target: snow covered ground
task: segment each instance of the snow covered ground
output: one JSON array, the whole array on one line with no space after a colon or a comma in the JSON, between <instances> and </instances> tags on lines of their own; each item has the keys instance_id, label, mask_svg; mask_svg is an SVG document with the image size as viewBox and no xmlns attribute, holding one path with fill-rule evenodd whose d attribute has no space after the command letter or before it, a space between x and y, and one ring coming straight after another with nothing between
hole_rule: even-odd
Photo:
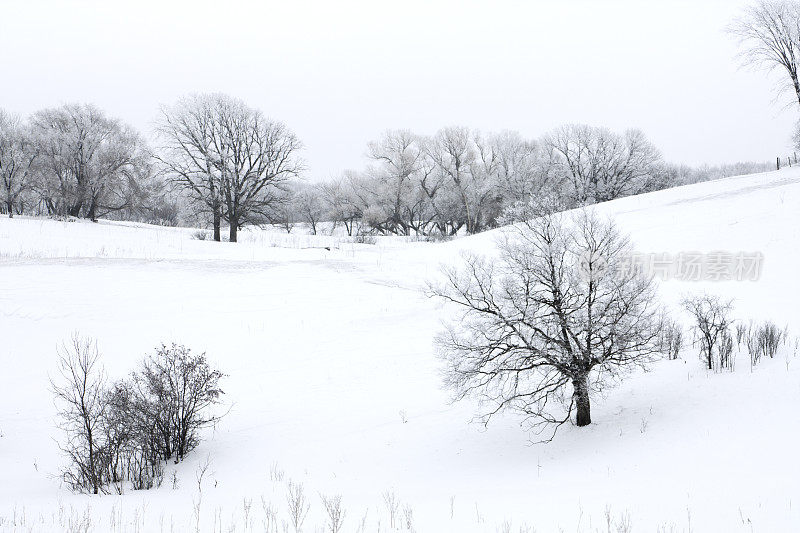
<instances>
[{"instance_id":1,"label":"snow covered ground","mask_svg":"<svg viewBox=\"0 0 800 533\"><path fill-rule=\"evenodd\" d=\"M346 511L344 531L407 531L406 509L413 513L413 529L418 532L523 531L749 531L800 531L800 361L794 339L752 371L742 353L735 373L712 374L703 369L692 347L685 348L682 361L663 361L593 401L593 425L586 428L564 427L550 444L532 444L514 416L501 417L486 428L469 422L475 407L467 402L451 405L441 386L431 340L450 310L420 292L426 281L435 279L442 264L458 261L461 250L490 251L499 231L435 244L380 237L375 245L353 243L344 238L246 230L239 245L196 240L191 230L118 223L63 222L23 218L0 220L0 531L264 531L265 508L287 521L286 482L302 483L312 506L303 531L325 531L320 495L341 494ZM110 377L122 377L159 343L177 342L205 352L229 376L223 383L230 412L186 462L169 466L160 489L109 496L73 495L58 484L60 462L48 376L55 373L56 346L74 331L97 338ZM598 211L612 216L643 252L762 252L765 261L759 281L696 282L666 281L661 284L662 297L685 323L688 319L674 305L683 294L706 291L735 299L735 318L788 324L793 339L800 333L800 285L795 274L800 260L800 171L794 167L779 172L714 181L619 200L598 206ZM399 500L394 528L385 496ZM197 475L207 461L211 466L199 485Z\"/></svg>"}]
</instances>

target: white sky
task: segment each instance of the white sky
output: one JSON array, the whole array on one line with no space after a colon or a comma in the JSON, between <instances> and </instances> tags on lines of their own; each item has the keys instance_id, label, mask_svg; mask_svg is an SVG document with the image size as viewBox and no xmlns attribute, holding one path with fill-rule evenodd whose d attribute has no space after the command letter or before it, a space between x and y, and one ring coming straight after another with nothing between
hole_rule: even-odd
<instances>
[{"instance_id":1,"label":"white sky","mask_svg":"<svg viewBox=\"0 0 800 533\"><path fill-rule=\"evenodd\" d=\"M148 133L160 106L190 92L222 91L241 98L274 118L285 121L303 140L310 179L325 179L345 169L363 166L366 143L388 128L408 128L420 133L432 133L444 125L463 125L487 131L514 129L535 138L561 123L578 122L615 128L640 127L670 161L697 164L771 159L788 152L797 112L786 97L776 100L775 77L739 68L735 55L737 44L722 28L741 11L739 0L653 1L630 0L440 1L192 1L113 1L3 0L0 13L0 107L22 114L67 102L91 102Z\"/></svg>"}]
</instances>

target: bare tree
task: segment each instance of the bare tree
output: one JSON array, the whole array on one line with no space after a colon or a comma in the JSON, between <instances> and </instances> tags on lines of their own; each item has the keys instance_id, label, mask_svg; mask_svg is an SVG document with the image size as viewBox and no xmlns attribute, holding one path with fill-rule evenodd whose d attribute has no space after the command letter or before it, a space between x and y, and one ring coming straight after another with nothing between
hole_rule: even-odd
<instances>
[{"instance_id":1,"label":"bare tree","mask_svg":"<svg viewBox=\"0 0 800 533\"><path fill-rule=\"evenodd\" d=\"M747 345L751 361L751 366L755 366L763 357L773 358L777 352L782 335L782 333L774 323L768 321L763 324L756 326L751 326L749 333L748 331Z\"/></svg>"},{"instance_id":2,"label":"bare tree","mask_svg":"<svg viewBox=\"0 0 800 533\"><path fill-rule=\"evenodd\" d=\"M221 417L210 409L218 403L223 393L218 382L224 377L223 373L210 366L204 353L194 354L184 346L174 344L170 346L162 345L155 354L144 360L139 371L132 375L136 397L134 401L139 412L152 428L150 432L157 441L164 461L174 457L176 463L199 444L199 430L216 423Z\"/></svg>"},{"instance_id":3,"label":"bare tree","mask_svg":"<svg viewBox=\"0 0 800 533\"><path fill-rule=\"evenodd\" d=\"M499 182L501 176L511 162L508 152L504 152L502 136L485 136L462 127L443 128L432 138L425 141L425 154L432 164L436 180L439 186L438 196L452 199L455 195L460 201L460 210L455 212L449 208L449 225L454 226L464 225L468 233L473 234L492 226L501 211L502 189Z\"/></svg>"},{"instance_id":4,"label":"bare tree","mask_svg":"<svg viewBox=\"0 0 800 533\"><path fill-rule=\"evenodd\" d=\"M494 165L495 179L497 186L502 193L504 202L509 205L519 202L528 203L534 198L542 194L545 187L551 185L552 176L549 163L543 156L545 151L541 150L541 143L525 139L516 131L504 131L500 133L487 136L487 141L496 161Z\"/></svg>"},{"instance_id":5,"label":"bare tree","mask_svg":"<svg viewBox=\"0 0 800 533\"><path fill-rule=\"evenodd\" d=\"M99 216L124 209L130 206L139 188L139 184L149 173L148 154L143 142L137 132L117 120L109 118L99 109L91 105L65 105L58 108L46 109L35 113L31 119L31 127L35 140L41 172L40 192L52 214L82 216L94 220Z\"/></svg>"},{"instance_id":6,"label":"bare tree","mask_svg":"<svg viewBox=\"0 0 800 533\"><path fill-rule=\"evenodd\" d=\"M342 507L342 499L340 495L330 496L320 495L327 518L327 530L331 533L341 533L346 512Z\"/></svg>"},{"instance_id":7,"label":"bare tree","mask_svg":"<svg viewBox=\"0 0 800 533\"><path fill-rule=\"evenodd\" d=\"M33 180L35 176L35 164L38 153L32 141L31 136L27 129L23 127L18 117L12 116L0 109L0 192L2 196L2 203L9 218L13 217L15 209L22 213L24 208L22 204L22 196L33 187Z\"/></svg>"},{"instance_id":8,"label":"bare tree","mask_svg":"<svg viewBox=\"0 0 800 533\"><path fill-rule=\"evenodd\" d=\"M683 340L683 329L680 324L672 320L665 318L663 322L661 341L661 349L662 353L666 354L669 360L674 360L678 359L682 348Z\"/></svg>"},{"instance_id":9,"label":"bare tree","mask_svg":"<svg viewBox=\"0 0 800 533\"><path fill-rule=\"evenodd\" d=\"M296 185L296 191L292 199L292 207L295 211L300 221L308 224L312 235L316 235L318 230L318 225L323 219L325 215L325 210L322 198L323 193L322 188L318 185L312 185L301 182Z\"/></svg>"},{"instance_id":10,"label":"bare tree","mask_svg":"<svg viewBox=\"0 0 800 533\"><path fill-rule=\"evenodd\" d=\"M164 472L164 462L160 436L157 432L155 421L148 417L153 409L137 395L133 380L121 380L114 383L107 391L108 408L104 420L104 434L107 445L108 472L106 482L119 485L124 482L129 482L134 490L150 489L161 484Z\"/></svg>"},{"instance_id":11,"label":"bare tree","mask_svg":"<svg viewBox=\"0 0 800 533\"><path fill-rule=\"evenodd\" d=\"M107 387L95 341L74 335L69 343L59 349L59 377L50 381L58 409L59 425L66 435L61 447L69 459L69 464L63 471L63 480L75 491L106 492L111 485L121 494L124 482L136 490L159 486L163 478L164 462L173 457L177 463L200 442L199 430L217 422L221 417L211 412L211 407L218 403L222 392L217 383L225 375L209 366L204 354L196 355L182 345L162 346L155 355L144 360L140 371L133 373L130 379L118 381Z\"/></svg>"},{"instance_id":12,"label":"bare tree","mask_svg":"<svg viewBox=\"0 0 800 533\"><path fill-rule=\"evenodd\" d=\"M59 427L65 434L65 439L60 445L61 449L67 456L69 464L62 473L64 481L75 490L91 492L97 494L103 489L106 453L102 430L107 408L107 400L105 390L105 374L99 362L99 355L95 341L74 334L70 342L61 346L58 351L58 377L51 380L51 387L58 411Z\"/></svg>"},{"instance_id":13,"label":"bare tree","mask_svg":"<svg viewBox=\"0 0 800 533\"><path fill-rule=\"evenodd\" d=\"M464 312L437 341L445 365L446 384L458 399L474 395L488 408L480 416L484 423L501 410L520 411L535 428L557 427L569 421L574 410L578 427L590 424L590 392L600 390L634 367L646 365L658 355L661 321L652 281L628 265L630 242L609 222L604 222L584 211L569 221L564 214L545 215L511 231L500 244L499 258L466 257L466 268L447 270L447 284L431 292L458 307Z\"/></svg>"},{"instance_id":14,"label":"bare tree","mask_svg":"<svg viewBox=\"0 0 800 533\"><path fill-rule=\"evenodd\" d=\"M287 484L287 492L286 497L289 514L289 518L295 533L301 533L303 525L310 509L310 503L306 497L303 484L294 482L289 480Z\"/></svg>"},{"instance_id":15,"label":"bare tree","mask_svg":"<svg viewBox=\"0 0 800 533\"><path fill-rule=\"evenodd\" d=\"M285 180L298 176L303 167L298 155L302 145L299 140L283 123L269 120L259 111L247 106L241 101L222 94L186 97L172 108L164 108L158 130L162 142L160 159L165 170L198 201L209 208L213 217L215 240L219 240L219 219L225 219L230 226L229 240L236 243L239 228L246 224L260 224L268 221L273 207L279 199L277 194Z\"/></svg>"},{"instance_id":16,"label":"bare tree","mask_svg":"<svg viewBox=\"0 0 800 533\"><path fill-rule=\"evenodd\" d=\"M441 130L431 139L426 142L426 154L434 164L439 174L453 186L460 200L467 232L471 234L477 232L477 222L474 203L472 201L472 182L471 167L477 156L472 141L470 131L466 128L453 127Z\"/></svg>"},{"instance_id":17,"label":"bare tree","mask_svg":"<svg viewBox=\"0 0 800 533\"><path fill-rule=\"evenodd\" d=\"M423 154L418 137L408 130L386 131L379 140L368 144L368 155L378 166L372 170L375 179L384 186L381 198L382 207L385 212L384 223L390 232L408 235L416 215L413 208L414 202L410 200L414 192L415 176L419 170Z\"/></svg>"},{"instance_id":18,"label":"bare tree","mask_svg":"<svg viewBox=\"0 0 800 533\"><path fill-rule=\"evenodd\" d=\"M188 192L193 206L210 212L213 229L213 237L215 241L221 241L222 200L220 172L216 168L214 119L210 97L194 96L181 99L173 108L162 108L162 119L156 129L160 142L157 158L163 166L162 171L168 175L175 183Z\"/></svg>"},{"instance_id":19,"label":"bare tree","mask_svg":"<svg viewBox=\"0 0 800 533\"><path fill-rule=\"evenodd\" d=\"M700 346L700 355L709 370L714 369L715 354L722 350L726 350L730 338L729 327L732 323L729 316L733 308L732 300L724 301L715 295L704 294L702 295L685 297L680 304L691 316L694 323L694 329L699 338Z\"/></svg>"},{"instance_id":20,"label":"bare tree","mask_svg":"<svg viewBox=\"0 0 800 533\"><path fill-rule=\"evenodd\" d=\"M798 76L798 61L800 57L800 2L789 0L759 0L753 5L747 8L743 16L729 26L729 31L740 39L743 46L740 57L744 64L758 69L781 70L785 76L781 85L782 90L792 90L800 104L800 80Z\"/></svg>"},{"instance_id":21,"label":"bare tree","mask_svg":"<svg viewBox=\"0 0 800 533\"><path fill-rule=\"evenodd\" d=\"M604 129L585 126L564 126L540 141L525 140L518 132L508 131L486 135L461 127L444 128L431 137L418 136L406 130L387 131L376 141L369 143L367 153L372 163L361 172L348 171L342 178L325 187L326 212L337 223L344 223L349 235L361 226L373 233L409 235L412 231L418 234L455 236L463 227L469 233L476 233L503 223L522 221L541 206L558 204L566 208L598 202L668 186L673 175L663 163L659 151L636 129L619 135Z\"/></svg>"},{"instance_id":22,"label":"bare tree","mask_svg":"<svg viewBox=\"0 0 800 533\"><path fill-rule=\"evenodd\" d=\"M341 223L345 226L348 235L351 236L358 232L358 228L363 215L364 207L356 191L357 187L356 181L360 178L357 174L350 172L345 172L343 176L324 184L322 188L322 196L327 214L335 225Z\"/></svg>"},{"instance_id":23,"label":"bare tree","mask_svg":"<svg viewBox=\"0 0 800 533\"><path fill-rule=\"evenodd\" d=\"M556 175L567 184L573 206L582 206L611 200L647 190L650 182L658 176L662 161L660 153L644 136L640 130L630 130L621 136L606 129L582 125L567 125L557 129L545 138L544 143L553 156Z\"/></svg>"},{"instance_id":24,"label":"bare tree","mask_svg":"<svg viewBox=\"0 0 800 533\"><path fill-rule=\"evenodd\" d=\"M298 223L302 222L301 217L301 213L296 202L296 197L298 190L297 183L293 182L288 182L275 192L273 201L272 201L267 220L271 224L279 226L289 234Z\"/></svg>"}]
</instances>

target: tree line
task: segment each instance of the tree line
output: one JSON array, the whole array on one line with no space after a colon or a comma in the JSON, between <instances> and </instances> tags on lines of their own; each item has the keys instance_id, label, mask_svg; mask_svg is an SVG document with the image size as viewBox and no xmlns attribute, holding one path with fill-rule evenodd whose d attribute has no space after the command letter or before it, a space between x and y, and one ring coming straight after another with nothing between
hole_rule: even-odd
<instances>
[{"instance_id":1,"label":"tree line","mask_svg":"<svg viewBox=\"0 0 800 533\"><path fill-rule=\"evenodd\" d=\"M342 228L349 236L364 233L387 235L453 236L460 232L475 233L523 218L529 206L542 202L572 208L678 185L743 172L768 170L767 163L695 168L666 163L659 151L639 129L616 133L605 128L567 124L537 139L527 139L517 132L484 133L464 127L446 127L429 136L405 130L389 130L366 146L367 166L324 182L309 182L301 155L302 143L286 124L267 118L261 111L225 94L192 95L161 109L151 144L130 126L91 105L65 105L36 112L25 120L0 110L0 211L10 217L19 214L134 220L167 225L195 223L212 227L214 240L222 240L222 227L228 227L228 240L235 242L242 226L273 224L290 231L300 223L316 234L324 221L328 229Z\"/></svg>"}]
</instances>

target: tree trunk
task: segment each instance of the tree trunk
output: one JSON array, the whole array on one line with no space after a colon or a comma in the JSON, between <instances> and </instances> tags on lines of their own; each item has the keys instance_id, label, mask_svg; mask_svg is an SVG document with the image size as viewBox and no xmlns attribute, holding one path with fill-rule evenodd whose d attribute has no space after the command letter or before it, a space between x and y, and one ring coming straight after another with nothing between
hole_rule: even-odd
<instances>
[{"instance_id":1,"label":"tree trunk","mask_svg":"<svg viewBox=\"0 0 800 533\"><path fill-rule=\"evenodd\" d=\"M14 215L13 210L13 202L10 200L7 201L8 213L8 218L13 218Z\"/></svg>"},{"instance_id":2,"label":"tree trunk","mask_svg":"<svg viewBox=\"0 0 800 533\"><path fill-rule=\"evenodd\" d=\"M237 242L238 221L231 217L229 235L229 242L233 243Z\"/></svg>"},{"instance_id":3,"label":"tree trunk","mask_svg":"<svg viewBox=\"0 0 800 533\"><path fill-rule=\"evenodd\" d=\"M213 235L214 241L219 242L221 241L221 217L218 208L215 208L213 215Z\"/></svg>"},{"instance_id":4,"label":"tree trunk","mask_svg":"<svg viewBox=\"0 0 800 533\"><path fill-rule=\"evenodd\" d=\"M96 211L96 201L92 200L87 214L87 218L91 220L93 222L97 222Z\"/></svg>"},{"instance_id":5,"label":"tree trunk","mask_svg":"<svg viewBox=\"0 0 800 533\"><path fill-rule=\"evenodd\" d=\"M588 382L588 375L585 375L573 380L573 398L577 407L576 420L576 426L581 427L591 424L590 404Z\"/></svg>"}]
</instances>

